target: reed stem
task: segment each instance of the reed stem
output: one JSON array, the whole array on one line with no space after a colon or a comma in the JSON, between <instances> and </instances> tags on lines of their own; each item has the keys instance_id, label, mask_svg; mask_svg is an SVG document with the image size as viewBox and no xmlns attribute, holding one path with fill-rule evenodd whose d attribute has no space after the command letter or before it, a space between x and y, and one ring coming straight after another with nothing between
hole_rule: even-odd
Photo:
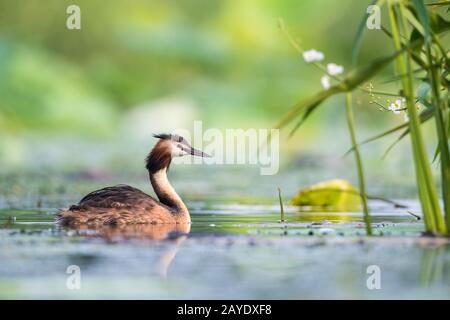
<instances>
[{"instance_id":1,"label":"reed stem","mask_svg":"<svg viewBox=\"0 0 450 320\"><path fill-rule=\"evenodd\" d=\"M368 236L372 236L372 231L371 222L368 205L364 174L362 162L358 143L357 142L354 121L352 106L352 94L347 92L346 97L346 110L347 122L351 140L352 147L354 151L359 183L359 190L363 208L364 218L366 228L366 232Z\"/></svg>"},{"instance_id":2,"label":"reed stem","mask_svg":"<svg viewBox=\"0 0 450 320\"><path fill-rule=\"evenodd\" d=\"M408 115L410 120L409 124L411 140L413 151L416 176L424 219L427 221L426 226L428 231L434 233L445 233L445 226L439 205L439 201L429 162L420 128L420 123L415 104L413 92L413 77L411 67L411 53L408 51L396 57L397 66L397 70L402 76L402 82L403 92L406 99ZM402 46L400 36L400 31L405 31L404 14L402 14L403 6L402 2L389 0L389 14L394 44L397 50L401 50ZM401 11L396 14L396 9Z\"/></svg>"},{"instance_id":3,"label":"reed stem","mask_svg":"<svg viewBox=\"0 0 450 320\"><path fill-rule=\"evenodd\" d=\"M448 139L447 130L444 118L445 110L446 106L442 102L440 95L440 91L439 78L436 71L436 67L433 66L432 60L433 58L431 52L431 42L427 42L426 47L428 61L430 66L428 71L432 89L432 99L433 103L437 134L439 142L440 160L442 195L444 205L445 221L447 232L450 232L450 153L448 143Z\"/></svg>"}]
</instances>

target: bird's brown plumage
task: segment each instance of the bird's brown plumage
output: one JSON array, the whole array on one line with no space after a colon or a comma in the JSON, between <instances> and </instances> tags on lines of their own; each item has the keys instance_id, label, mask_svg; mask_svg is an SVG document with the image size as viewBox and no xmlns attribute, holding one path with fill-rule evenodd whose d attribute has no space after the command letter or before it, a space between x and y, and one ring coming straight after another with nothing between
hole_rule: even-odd
<instances>
[{"instance_id":1,"label":"bird's brown plumage","mask_svg":"<svg viewBox=\"0 0 450 320\"><path fill-rule=\"evenodd\" d=\"M97 190L85 196L79 203L59 212L57 220L62 226L75 227L82 225L96 227L104 225L114 226L128 224L139 224L184 223L188 223L189 219L183 214L171 209L140 190L127 185L118 185Z\"/></svg>"},{"instance_id":2,"label":"bird's brown plumage","mask_svg":"<svg viewBox=\"0 0 450 320\"><path fill-rule=\"evenodd\" d=\"M119 185L94 191L82 198L78 203L60 211L57 216L57 221L61 226L75 227L86 226L90 227L113 226L121 226L129 224L185 224L190 223L189 212L181 199L172 187L167 179L167 171L173 155L173 144L181 150L188 148L196 151L182 137L167 135L158 135L159 140L146 159L146 167L149 173L151 183L160 201L155 199L138 189L127 185Z\"/></svg>"}]
</instances>

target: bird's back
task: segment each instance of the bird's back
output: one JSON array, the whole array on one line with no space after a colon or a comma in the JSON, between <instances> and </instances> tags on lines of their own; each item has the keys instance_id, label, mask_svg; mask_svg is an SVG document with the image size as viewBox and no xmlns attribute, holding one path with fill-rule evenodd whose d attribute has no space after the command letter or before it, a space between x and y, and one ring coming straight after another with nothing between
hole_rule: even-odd
<instances>
[{"instance_id":1,"label":"bird's back","mask_svg":"<svg viewBox=\"0 0 450 320\"><path fill-rule=\"evenodd\" d=\"M150 196L138 189L127 185L115 185L117 186L108 187L91 192L81 199L77 205L71 207L82 207L84 206L108 208L132 206L137 206L142 205L146 206L154 204L157 201Z\"/></svg>"}]
</instances>

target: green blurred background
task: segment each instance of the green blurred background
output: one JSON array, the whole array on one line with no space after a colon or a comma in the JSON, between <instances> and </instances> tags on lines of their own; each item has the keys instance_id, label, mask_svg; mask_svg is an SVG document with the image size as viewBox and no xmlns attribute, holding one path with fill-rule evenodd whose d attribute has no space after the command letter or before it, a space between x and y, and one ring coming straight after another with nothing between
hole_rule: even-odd
<instances>
[{"instance_id":1,"label":"green blurred background","mask_svg":"<svg viewBox=\"0 0 450 320\"><path fill-rule=\"evenodd\" d=\"M319 70L305 63L276 25L280 17L306 49L313 48L325 52L326 61L343 65L347 70L351 69L351 49L356 30L370 1L352 0L194 0L126 1L0 0L0 172L5 175L15 172L101 170L142 172L143 157L154 142L150 133L193 127L193 120L203 120L203 128L270 128L291 105L321 89ZM328 101L292 139L287 139L287 131L281 134L281 170L303 170L305 178L310 167L321 173L320 178L344 177L354 179L353 157L342 157L349 145L342 98ZM408 140L401 143L385 161L380 157L394 137L364 147L363 152L368 173L377 190L395 190L398 185L414 185ZM368 104L369 95L361 93L356 96L356 115L358 134L361 139L403 122L404 118L380 111L373 105ZM382 31L366 31L359 62L364 62L393 50ZM66 7L75 3L81 7L81 30L67 30L66 25ZM392 67L380 76L381 80L392 74ZM302 183L318 180L304 178ZM383 89L375 83L375 89Z\"/></svg>"}]
</instances>

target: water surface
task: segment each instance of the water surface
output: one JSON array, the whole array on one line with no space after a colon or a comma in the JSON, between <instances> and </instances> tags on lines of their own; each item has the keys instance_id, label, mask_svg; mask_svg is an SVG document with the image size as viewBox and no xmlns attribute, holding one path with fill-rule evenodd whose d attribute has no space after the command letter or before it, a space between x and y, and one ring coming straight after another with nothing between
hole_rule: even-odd
<instances>
[{"instance_id":1,"label":"water surface","mask_svg":"<svg viewBox=\"0 0 450 320\"><path fill-rule=\"evenodd\" d=\"M253 205L241 203L194 201L188 203L192 213L193 224L187 229L164 227L133 228L124 230L78 230L60 229L52 222L58 207L51 205L67 201L67 196L40 197L39 206L16 198L23 208L11 208L15 200L8 199L10 206L4 205L0 212L0 298L161 298L174 299L209 298L213 299L250 298L346 298L450 298L450 247L445 240L424 238L421 234L423 227L422 222L402 209L378 202L372 202L374 233L379 236L370 239L366 237L360 213L300 213L297 208L287 206L286 221L281 224L277 205ZM69 290L66 285L67 277L66 270L69 265L77 265L81 271L81 290ZM381 271L381 290L369 290L366 285L369 265L378 265ZM420 211L415 202L403 201L415 212Z\"/></svg>"}]
</instances>

